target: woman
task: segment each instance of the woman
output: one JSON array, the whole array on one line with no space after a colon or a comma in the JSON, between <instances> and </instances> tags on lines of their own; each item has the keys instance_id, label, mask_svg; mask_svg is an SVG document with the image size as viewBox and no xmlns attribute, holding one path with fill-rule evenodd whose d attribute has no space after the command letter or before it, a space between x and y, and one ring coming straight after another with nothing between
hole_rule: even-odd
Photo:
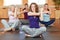
<instances>
[{"instance_id":1,"label":"woman","mask_svg":"<svg viewBox=\"0 0 60 40\"><path fill-rule=\"evenodd\" d=\"M51 19L50 21L50 15L51 15L50 11L48 7L48 4L45 4L44 7L43 12L42 10L41 16L44 16L41 18L43 18L42 22L40 19L40 23L44 24L46 27L47 27L52 24L55 20L56 19Z\"/></svg>"},{"instance_id":2,"label":"woman","mask_svg":"<svg viewBox=\"0 0 60 40\"><path fill-rule=\"evenodd\" d=\"M27 16L29 9L28 8L28 4L26 2L24 5L24 9L23 7L20 13L23 13L24 15L24 19L25 20L21 21L23 25L28 24L29 24L28 19L28 14ZM28 22L25 22L26 21Z\"/></svg>"},{"instance_id":3,"label":"woman","mask_svg":"<svg viewBox=\"0 0 60 40\"><path fill-rule=\"evenodd\" d=\"M31 3L30 8L30 12L28 12L28 14L29 26L25 25L22 26L22 30L26 32L27 33L26 36L30 37L34 37L38 36L46 31L46 27L40 27L39 24L39 17L40 15L38 5L35 3Z\"/></svg>"},{"instance_id":4,"label":"woman","mask_svg":"<svg viewBox=\"0 0 60 40\"><path fill-rule=\"evenodd\" d=\"M2 19L1 22L4 26L5 30L4 28L4 32L12 30L12 31L16 31L14 30L19 27L20 24L21 26L21 23L18 18L18 16L19 12L17 12L16 7L12 5L9 10L8 13L9 21L7 22L6 20Z\"/></svg>"},{"instance_id":5,"label":"woman","mask_svg":"<svg viewBox=\"0 0 60 40\"><path fill-rule=\"evenodd\" d=\"M27 12L28 14L28 5L27 2L24 6L23 10L24 12L24 19L28 19Z\"/></svg>"}]
</instances>

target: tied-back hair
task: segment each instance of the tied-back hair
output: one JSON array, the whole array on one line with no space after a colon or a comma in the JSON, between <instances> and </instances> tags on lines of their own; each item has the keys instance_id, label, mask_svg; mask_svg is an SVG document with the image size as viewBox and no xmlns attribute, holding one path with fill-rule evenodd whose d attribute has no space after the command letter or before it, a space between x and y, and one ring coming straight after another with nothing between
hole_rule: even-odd
<instances>
[{"instance_id":1,"label":"tied-back hair","mask_svg":"<svg viewBox=\"0 0 60 40\"><path fill-rule=\"evenodd\" d=\"M31 3L29 11L33 12L31 8L32 5L34 4L35 6L35 12L38 13L39 12L39 8L37 4L36 3Z\"/></svg>"}]
</instances>

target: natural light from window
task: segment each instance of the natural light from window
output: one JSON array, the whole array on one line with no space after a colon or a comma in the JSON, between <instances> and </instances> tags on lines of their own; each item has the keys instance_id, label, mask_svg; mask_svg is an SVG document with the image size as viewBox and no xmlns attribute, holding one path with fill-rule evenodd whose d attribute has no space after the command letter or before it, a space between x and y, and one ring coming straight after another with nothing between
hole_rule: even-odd
<instances>
[{"instance_id":1,"label":"natural light from window","mask_svg":"<svg viewBox=\"0 0 60 40\"><path fill-rule=\"evenodd\" d=\"M28 0L28 3L29 5L33 2L37 3L39 5L44 5L46 2L46 0Z\"/></svg>"},{"instance_id":2,"label":"natural light from window","mask_svg":"<svg viewBox=\"0 0 60 40\"><path fill-rule=\"evenodd\" d=\"M4 0L4 2L3 6L15 5L22 5L22 0Z\"/></svg>"}]
</instances>

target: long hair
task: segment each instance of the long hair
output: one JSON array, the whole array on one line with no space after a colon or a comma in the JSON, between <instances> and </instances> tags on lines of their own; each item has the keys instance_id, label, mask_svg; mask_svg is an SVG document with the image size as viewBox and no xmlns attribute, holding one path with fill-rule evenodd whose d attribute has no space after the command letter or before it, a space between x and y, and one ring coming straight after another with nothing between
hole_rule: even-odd
<instances>
[{"instance_id":1,"label":"long hair","mask_svg":"<svg viewBox=\"0 0 60 40\"><path fill-rule=\"evenodd\" d=\"M36 5L35 6L35 12L39 13L37 12L39 12L39 8L37 4L35 3L31 3L29 11L33 12L31 8L32 4Z\"/></svg>"}]
</instances>

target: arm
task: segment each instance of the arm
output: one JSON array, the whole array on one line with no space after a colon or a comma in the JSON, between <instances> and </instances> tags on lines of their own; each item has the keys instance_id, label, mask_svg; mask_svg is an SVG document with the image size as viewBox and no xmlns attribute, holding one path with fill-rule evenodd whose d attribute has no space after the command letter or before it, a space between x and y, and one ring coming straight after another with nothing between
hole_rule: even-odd
<instances>
[{"instance_id":1,"label":"arm","mask_svg":"<svg viewBox=\"0 0 60 40\"><path fill-rule=\"evenodd\" d=\"M18 15L29 11L26 10L26 8L22 8L21 10L21 7L19 11L18 9L18 13L17 11Z\"/></svg>"},{"instance_id":2,"label":"arm","mask_svg":"<svg viewBox=\"0 0 60 40\"><path fill-rule=\"evenodd\" d=\"M47 11L46 14L50 15L52 13L49 11Z\"/></svg>"},{"instance_id":3,"label":"arm","mask_svg":"<svg viewBox=\"0 0 60 40\"><path fill-rule=\"evenodd\" d=\"M17 15L17 11L15 10L14 16L16 19Z\"/></svg>"},{"instance_id":4,"label":"arm","mask_svg":"<svg viewBox=\"0 0 60 40\"><path fill-rule=\"evenodd\" d=\"M27 11L24 10L22 11L17 12L18 16L19 15L23 13Z\"/></svg>"},{"instance_id":5,"label":"arm","mask_svg":"<svg viewBox=\"0 0 60 40\"><path fill-rule=\"evenodd\" d=\"M10 12L12 11L8 11L8 17L12 16L17 17L17 14L15 13Z\"/></svg>"},{"instance_id":6,"label":"arm","mask_svg":"<svg viewBox=\"0 0 60 40\"><path fill-rule=\"evenodd\" d=\"M41 10L39 19L42 21L44 20L43 17L43 10L42 12Z\"/></svg>"},{"instance_id":7,"label":"arm","mask_svg":"<svg viewBox=\"0 0 60 40\"><path fill-rule=\"evenodd\" d=\"M29 12L28 15L31 16L40 16L40 13L33 13Z\"/></svg>"}]
</instances>

